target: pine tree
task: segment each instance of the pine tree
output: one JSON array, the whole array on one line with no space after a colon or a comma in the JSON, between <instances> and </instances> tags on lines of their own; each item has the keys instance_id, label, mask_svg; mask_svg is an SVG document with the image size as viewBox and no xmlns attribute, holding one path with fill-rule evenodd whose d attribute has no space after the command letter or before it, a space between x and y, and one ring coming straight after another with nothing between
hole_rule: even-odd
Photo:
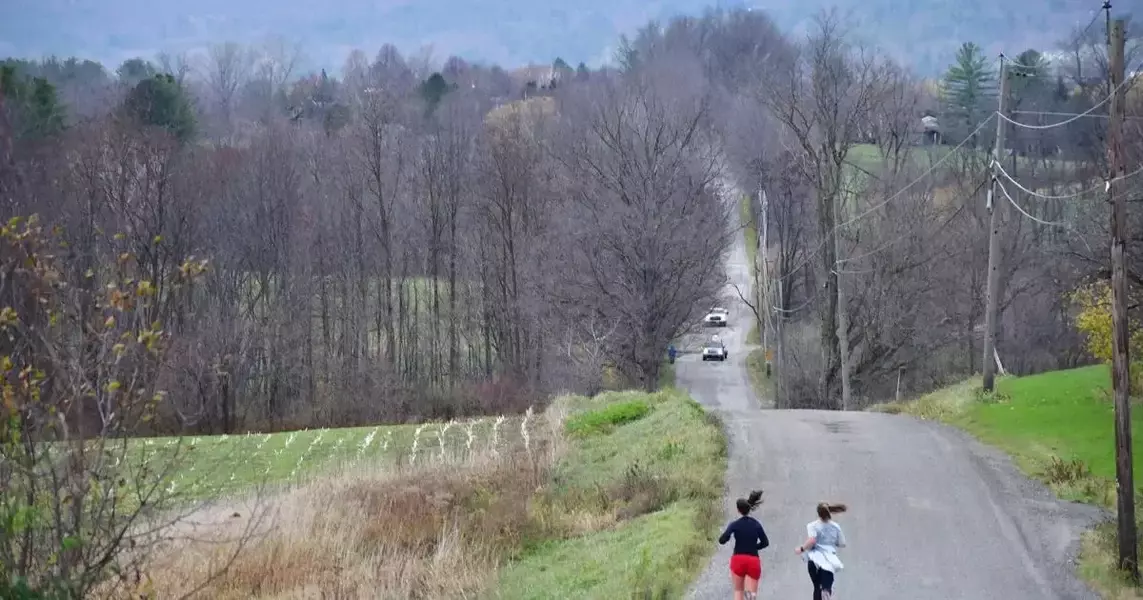
<instances>
[{"instance_id":1,"label":"pine tree","mask_svg":"<svg viewBox=\"0 0 1143 600\"><path fill-rule=\"evenodd\" d=\"M170 74L158 74L139 82L128 94L123 105L123 110L127 117L143 125L159 127L165 129L181 141L188 141L196 129L195 115L185 91Z\"/></svg>"},{"instance_id":2,"label":"pine tree","mask_svg":"<svg viewBox=\"0 0 1143 600\"><path fill-rule=\"evenodd\" d=\"M34 139L46 137L62 131L65 126L65 110L58 97L56 88L44 78L21 75L14 65L0 65L0 92L5 98L5 104L15 139Z\"/></svg>"},{"instance_id":3,"label":"pine tree","mask_svg":"<svg viewBox=\"0 0 1143 600\"><path fill-rule=\"evenodd\" d=\"M957 53L954 64L948 69L943 79L941 89L941 98L950 133L962 138L972 133L983 119L992 111L996 101L997 89L997 77L980 47L973 42L964 43ZM978 133L970 143L975 148L978 143Z\"/></svg>"}]
</instances>

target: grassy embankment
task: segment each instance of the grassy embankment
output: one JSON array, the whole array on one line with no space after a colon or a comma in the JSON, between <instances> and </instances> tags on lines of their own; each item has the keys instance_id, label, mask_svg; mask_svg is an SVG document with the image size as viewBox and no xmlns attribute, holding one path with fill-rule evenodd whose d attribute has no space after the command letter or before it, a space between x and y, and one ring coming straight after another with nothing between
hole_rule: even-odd
<instances>
[{"instance_id":1,"label":"grassy embankment","mask_svg":"<svg viewBox=\"0 0 1143 600\"><path fill-rule=\"evenodd\" d=\"M761 347L761 333L753 314L748 314L752 322L746 340L747 344L760 346L751 349L746 357L746 369L752 385L759 398L769 397L771 387L768 382L765 369L765 349ZM758 232L755 225L751 207L751 197L743 196L740 201L740 218L743 228L748 264L753 265L757 264L757 252ZM757 290L758 283L756 271L752 269L751 291Z\"/></svg>"},{"instance_id":2,"label":"grassy embankment","mask_svg":"<svg viewBox=\"0 0 1143 600\"><path fill-rule=\"evenodd\" d=\"M1025 473L1046 483L1063 499L1092 503L1115 511L1115 472L1113 430L1113 410L1108 369L1103 365L1021 377L1004 377L997 380L996 393L990 396L981 394L979 378L940 390L906 403L877 405L871 409L942 421L965 429L983 442L1005 450ZM1143 599L1140 590L1127 584L1115 567L1116 546L1114 523L1108 523L1084 534L1078 570L1082 576L1107 599ZM1135 410L1133 414L1133 444L1136 455L1143 451L1143 411ZM1136 482L1143 482L1143 462L1136 461Z\"/></svg>"},{"instance_id":3,"label":"grassy embankment","mask_svg":"<svg viewBox=\"0 0 1143 600\"><path fill-rule=\"evenodd\" d=\"M214 598L296 597L319 590L341 595L389 595L401 597L480 596L490 598L623 597L635 590L678 598L714 548L710 540L720 522L726 442L718 424L681 391L669 386L659 393L611 392L593 398L563 397L541 414L456 424L320 430L264 435L197 438L180 473L210 472L193 496L223 498L224 524L211 533L196 531L196 541L179 542L153 560L154 589L163 597L188 588L236 547L232 538L249 516L241 495L259 480L282 485L262 499L272 509L266 529L248 542L226 572L204 592ZM139 452L157 456L178 446L173 441L141 440ZM666 368L663 383L670 384L672 370Z\"/></svg>"}]
</instances>

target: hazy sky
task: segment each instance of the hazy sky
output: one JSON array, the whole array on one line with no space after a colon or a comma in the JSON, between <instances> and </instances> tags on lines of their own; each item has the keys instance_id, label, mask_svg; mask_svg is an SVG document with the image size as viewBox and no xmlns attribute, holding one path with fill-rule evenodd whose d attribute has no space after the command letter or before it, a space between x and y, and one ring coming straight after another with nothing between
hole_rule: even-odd
<instances>
[{"instance_id":1,"label":"hazy sky","mask_svg":"<svg viewBox=\"0 0 1143 600\"><path fill-rule=\"evenodd\" d=\"M226 39L252 44L273 34L303 43L311 67L339 68L351 49L360 48L371 57L383 43L395 43L406 55L430 43L438 60L453 55L514 66L530 62L550 63L558 55L573 65L581 61L594 64L610 54L620 33L630 32L651 18L681 12L696 12L713 3L702 0L586 0L571 3L524 0L328 0L323 2L288 0L7 0L0 26L0 54L31 57L75 55L100 60L111 69L124 59L136 56L152 57L159 51L192 51Z\"/></svg>"},{"instance_id":2,"label":"hazy sky","mask_svg":"<svg viewBox=\"0 0 1143 600\"><path fill-rule=\"evenodd\" d=\"M698 14L706 7L757 6L767 11L781 27L799 29L823 6L840 5L859 26L855 29L903 60L931 74L943 72L961 42L976 41L990 53L1001 50L1014 54L1030 46L1048 50L1072 27L1088 22L1100 0L767 0L468 0L119 0L1 0L4 6L0 29L0 56L76 56L98 60L112 70L127 57L153 58L158 51L195 52L222 40L254 44L274 35L301 43L308 59L305 70L325 67L338 72L351 49L359 48L372 58L383 43L393 43L407 56L430 44L438 62L451 55L513 67L531 63L548 64L558 56L573 65L582 61L594 67L611 56L621 33L630 33L653 18L663 19L680 13ZM1143 0L1119 0L1120 10L1143 9Z\"/></svg>"}]
</instances>

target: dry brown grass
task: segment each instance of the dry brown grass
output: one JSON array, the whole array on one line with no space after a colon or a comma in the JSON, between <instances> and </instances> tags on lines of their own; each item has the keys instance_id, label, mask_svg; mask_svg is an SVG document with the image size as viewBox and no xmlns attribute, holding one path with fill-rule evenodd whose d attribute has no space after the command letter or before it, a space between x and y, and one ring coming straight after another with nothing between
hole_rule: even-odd
<instances>
[{"instance_id":1,"label":"dry brown grass","mask_svg":"<svg viewBox=\"0 0 1143 600\"><path fill-rule=\"evenodd\" d=\"M225 599L380 598L430 598L471 596L495 580L499 567L532 540L565 535L607 523L607 518L588 519L582 514L559 518L538 496L562 450L562 416L547 415L551 427L531 440L530 448L502 448L499 455L486 454L458 460L383 470L359 470L327 476L268 500L270 511L237 553L242 531L250 529L259 512L253 507L232 503L211 508L178 525L177 540L153 557L150 572L155 598L181 597L228 563L228 567L194 597Z\"/></svg>"}]
</instances>

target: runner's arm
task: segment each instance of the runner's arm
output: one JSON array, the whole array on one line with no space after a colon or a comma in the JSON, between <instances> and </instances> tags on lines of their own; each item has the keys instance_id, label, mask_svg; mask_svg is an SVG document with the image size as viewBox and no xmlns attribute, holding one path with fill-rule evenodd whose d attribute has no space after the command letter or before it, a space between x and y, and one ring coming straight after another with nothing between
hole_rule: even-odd
<instances>
[{"instance_id":1,"label":"runner's arm","mask_svg":"<svg viewBox=\"0 0 1143 600\"><path fill-rule=\"evenodd\" d=\"M803 552L813 548L816 544L816 537L809 537L800 547L799 545L799 550Z\"/></svg>"},{"instance_id":2,"label":"runner's arm","mask_svg":"<svg viewBox=\"0 0 1143 600\"><path fill-rule=\"evenodd\" d=\"M729 540L734 529L734 522L729 524L725 530L720 536L718 540L721 545L726 544Z\"/></svg>"},{"instance_id":3,"label":"runner's arm","mask_svg":"<svg viewBox=\"0 0 1143 600\"><path fill-rule=\"evenodd\" d=\"M764 527L759 524L758 532L759 538L759 549L764 549L768 547L770 542L765 531Z\"/></svg>"}]
</instances>

